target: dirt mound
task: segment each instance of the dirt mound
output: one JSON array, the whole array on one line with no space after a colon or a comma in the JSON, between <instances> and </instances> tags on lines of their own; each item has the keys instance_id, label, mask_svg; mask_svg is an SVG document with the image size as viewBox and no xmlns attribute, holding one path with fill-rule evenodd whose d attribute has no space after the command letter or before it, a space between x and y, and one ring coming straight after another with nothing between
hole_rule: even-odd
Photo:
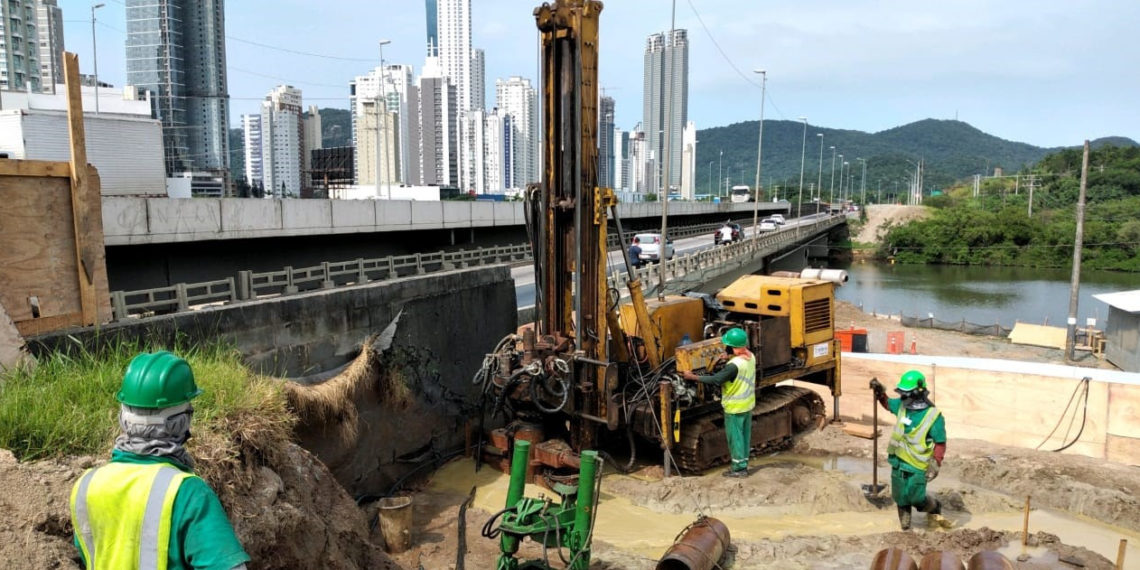
<instances>
[{"instance_id":1,"label":"dirt mound","mask_svg":"<svg viewBox=\"0 0 1140 570\"><path fill-rule=\"evenodd\" d=\"M221 496L239 538L252 559L251 569L307 568L319 561L322 568L350 569L361 568L398 568L371 540L365 515L335 481L327 469L309 453L294 444L286 443L278 457L283 462L255 465L246 483L236 483L232 480L209 481ZM88 457L18 464L9 452L0 449L0 510L6 514L0 518L0 560L8 561L5 567L33 569L75 567L78 557L73 545L68 503L71 488L84 469L100 464L104 460Z\"/></svg>"},{"instance_id":2,"label":"dirt mound","mask_svg":"<svg viewBox=\"0 0 1140 570\"><path fill-rule=\"evenodd\" d=\"M885 205L870 205L866 207L867 221L861 228L857 236L853 238L855 242L866 243L878 243L888 225L900 225L909 221L926 217L928 213L927 207L921 206Z\"/></svg>"}]
</instances>

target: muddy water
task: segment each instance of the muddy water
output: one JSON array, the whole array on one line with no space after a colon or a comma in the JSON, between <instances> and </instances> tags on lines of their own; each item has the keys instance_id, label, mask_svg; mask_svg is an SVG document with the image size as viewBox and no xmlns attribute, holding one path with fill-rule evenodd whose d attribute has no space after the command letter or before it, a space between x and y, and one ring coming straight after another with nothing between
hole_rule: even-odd
<instances>
[{"instance_id":1,"label":"muddy water","mask_svg":"<svg viewBox=\"0 0 1140 570\"><path fill-rule=\"evenodd\" d=\"M894 508L863 512L839 512L810 515L793 513L794 509L760 505L753 507L736 507L729 513L705 512L722 520L730 528L734 541L780 539L791 536L845 536L868 535L897 531L898 523ZM679 531L694 520L701 510L696 502L685 512L675 513L650 510L641 499L607 493L607 483L624 476L607 475L603 485L594 538L619 547L624 551L655 560L668 548ZM1127 538L1129 542L1125 568L1140 570L1140 534L1046 510L1035 510L1031 512L1030 532L1044 531L1058 535L1066 544L1083 546L1112 560L1116 559L1119 538ZM473 484L477 487L475 506L487 512L496 512L504 507L509 476L485 467L477 474L470 459L451 463L436 473L430 486L433 491L467 494ZM870 463L867 459L782 455L756 459L757 465L774 467L783 462L800 463L851 475L851 485L869 481ZM948 512L947 516L958 526L977 529L984 526L997 530L1021 531L1023 513L1011 511L984 514ZM526 496L553 495L542 487L527 485ZM1029 551L1035 562L1049 562L1049 553ZM1004 553L1013 560L1021 551L1018 543ZM939 488L961 488L957 482L940 480ZM719 472L702 476L711 485L719 482ZM918 513L915 518L916 528L923 528L924 516ZM880 482L890 473L880 469Z\"/></svg>"}]
</instances>

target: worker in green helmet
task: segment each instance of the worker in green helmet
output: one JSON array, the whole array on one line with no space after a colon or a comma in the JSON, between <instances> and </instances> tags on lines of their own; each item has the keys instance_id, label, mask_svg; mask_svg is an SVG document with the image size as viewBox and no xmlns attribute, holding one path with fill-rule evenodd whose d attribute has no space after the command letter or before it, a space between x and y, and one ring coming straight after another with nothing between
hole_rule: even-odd
<instances>
[{"instance_id":1,"label":"worker in green helmet","mask_svg":"<svg viewBox=\"0 0 1140 570\"><path fill-rule=\"evenodd\" d=\"M682 375L685 379L721 387L721 401L724 412L724 423L731 459L731 468L723 473L726 477L746 477L748 473L748 465L752 425L752 412L755 407L755 381L756 359L754 355L748 348L747 332L740 328L732 328L724 333L721 339L727 352L733 356L720 371L712 375L699 376L690 371L684 371Z\"/></svg>"},{"instance_id":2,"label":"worker in green helmet","mask_svg":"<svg viewBox=\"0 0 1140 570\"><path fill-rule=\"evenodd\" d=\"M108 570L131 569L202 569L221 570L244 569L249 558L236 536L219 499L207 483L193 473L193 459L186 450L193 410L191 400L201 394L188 363L170 352L141 353L130 362L116 397L120 403L119 422L121 433L115 441L110 463L85 471L71 492L70 507L76 544L87 569Z\"/></svg>"},{"instance_id":3,"label":"worker in green helmet","mask_svg":"<svg viewBox=\"0 0 1140 570\"><path fill-rule=\"evenodd\" d=\"M902 375L895 390L900 397L888 399L883 385L875 378L869 383L879 404L898 416L888 447L888 461L892 468L891 490L893 499L897 506L901 529L908 530L911 526L912 507L928 514L928 521L945 528L952 525L942 516L940 501L925 492L927 483L937 477L946 451L946 434L945 421L941 413L929 399L925 377L918 370L909 370Z\"/></svg>"}]
</instances>

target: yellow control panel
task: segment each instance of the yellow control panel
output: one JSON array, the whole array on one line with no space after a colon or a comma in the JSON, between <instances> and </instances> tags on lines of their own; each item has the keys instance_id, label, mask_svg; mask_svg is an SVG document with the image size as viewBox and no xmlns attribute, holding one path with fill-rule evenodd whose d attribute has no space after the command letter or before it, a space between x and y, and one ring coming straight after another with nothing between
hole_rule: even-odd
<instances>
[{"instance_id":1,"label":"yellow control panel","mask_svg":"<svg viewBox=\"0 0 1140 570\"><path fill-rule=\"evenodd\" d=\"M720 357L726 354L724 345L718 337L680 346L675 349L676 366L678 371L682 372L689 371L703 371L710 373Z\"/></svg>"}]
</instances>

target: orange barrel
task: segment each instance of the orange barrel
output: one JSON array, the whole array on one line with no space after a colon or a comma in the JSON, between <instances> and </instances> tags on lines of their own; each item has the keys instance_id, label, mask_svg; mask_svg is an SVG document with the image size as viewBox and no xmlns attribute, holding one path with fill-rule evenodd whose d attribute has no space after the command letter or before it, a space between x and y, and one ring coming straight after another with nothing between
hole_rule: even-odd
<instances>
[{"instance_id":1,"label":"orange barrel","mask_svg":"<svg viewBox=\"0 0 1140 570\"><path fill-rule=\"evenodd\" d=\"M891 547L878 552L873 559L869 570L918 570L917 564L914 561L906 552L898 548Z\"/></svg>"},{"instance_id":2,"label":"orange barrel","mask_svg":"<svg viewBox=\"0 0 1140 570\"><path fill-rule=\"evenodd\" d=\"M715 567L719 568L718 563L730 544L730 535L726 525L717 519L703 516L684 529L656 566L656 570L711 570Z\"/></svg>"},{"instance_id":3,"label":"orange barrel","mask_svg":"<svg viewBox=\"0 0 1140 570\"><path fill-rule=\"evenodd\" d=\"M969 561L967 567L968 570L1013 570L1012 563L1003 555L994 551L982 551L975 554Z\"/></svg>"},{"instance_id":4,"label":"orange barrel","mask_svg":"<svg viewBox=\"0 0 1140 570\"><path fill-rule=\"evenodd\" d=\"M964 565L957 555L951 552L939 551L935 551L925 554L919 564L919 570L965 570Z\"/></svg>"}]
</instances>

